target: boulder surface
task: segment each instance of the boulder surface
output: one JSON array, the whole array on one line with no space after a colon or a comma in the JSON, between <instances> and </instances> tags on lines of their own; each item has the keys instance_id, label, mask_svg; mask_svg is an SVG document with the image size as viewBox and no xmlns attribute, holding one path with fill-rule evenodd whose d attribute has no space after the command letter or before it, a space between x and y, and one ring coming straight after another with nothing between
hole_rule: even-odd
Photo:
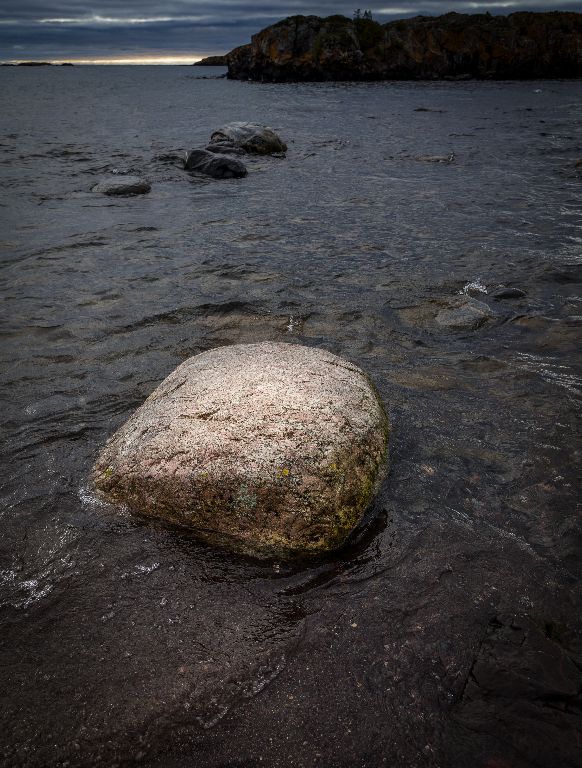
<instances>
[{"instance_id":1,"label":"boulder surface","mask_svg":"<svg viewBox=\"0 0 582 768\"><path fill-rule=\"evenodd\" d=\"M387 449L388 425L385 411L371 382L357 366L324 350L291 344L269 342L217 348L190 358L173 371L107 443L92 470L96 492L110 502L121 503L138 513L191 527L198 539L259 557L289 558L313 555L340 547L362 518L382 478Z\"/></svg>"},{"instance_id":2,"label":"boulder surface","mask_svg":"<svg viewBox=\"0 0 582 768\"><path fill-rule=\"evenodd\" d=\"M203 149L197 149L187 153L184 163L185 170L193 171L210 176L215 179L236 178L240 178L247 175L247 170L245 165L238 159L219 154Z\"/></svg>"},{"instance_id":3,"label":"boulder surface","mask_svg":"<svg viewBox=\"0 0 582 768\"><path fill-rule=\"evenodd\" d=\"M112 196L128 196L149 193L151 189L150 183L142 178L134 176L118 176L99 183L92 188L92 191Z\"/></svg>"},{"instance_id":4,"label":"boulder surface","mask_svg":"<svg viewBox=\"0 0 582 768\"><path fill-rule=\"evenodd\" d=\"M242 148L246 153L263 155L278 154L286 152L287 146L272 128L255 123L241 122L235 122L222 127L214 131L211 136L211 145Z\"/></svg>"}]
</instances>

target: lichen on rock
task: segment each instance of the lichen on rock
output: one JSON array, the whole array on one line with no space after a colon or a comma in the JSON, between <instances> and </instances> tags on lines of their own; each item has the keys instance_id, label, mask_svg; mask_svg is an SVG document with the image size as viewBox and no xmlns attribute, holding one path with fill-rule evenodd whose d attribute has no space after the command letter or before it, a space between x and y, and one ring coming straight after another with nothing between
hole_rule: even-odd
<instances>
[{"instance_id":1,"label":"lichen on rock","mask_svg":"<svg viewBox=\"0 0 582 768\"><path fill-rule=\"evenodd\" d=\"M362 518L383 476L388 442L388 423L384 408L367 376L356 366L324 350L289 344L268 342L218 348L190 358L171 373L105 446L92 472L97 493L111 502L125 504L130 510L190 527L199 539L256 556L286 558L314 555L340 547Z\"/></svg>"}]
</instances>

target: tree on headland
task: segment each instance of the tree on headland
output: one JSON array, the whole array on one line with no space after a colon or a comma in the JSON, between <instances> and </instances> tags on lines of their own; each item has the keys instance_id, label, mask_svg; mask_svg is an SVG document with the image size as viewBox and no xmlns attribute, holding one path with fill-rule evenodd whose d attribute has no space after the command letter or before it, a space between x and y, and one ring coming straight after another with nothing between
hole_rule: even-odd
<instances>
[{"instance_id":1,"label":"tree on headland","mask_svg":"<svg viewBox=\"0 0 582 768\"><path fill-rule=\"evenodd\" d=\"M365 10L363 11L359 8L354 11L353 16L354 20L358 20L362 19L367 20L372 20L373 18L371 10Z\"/></svg>"}]
</instances>

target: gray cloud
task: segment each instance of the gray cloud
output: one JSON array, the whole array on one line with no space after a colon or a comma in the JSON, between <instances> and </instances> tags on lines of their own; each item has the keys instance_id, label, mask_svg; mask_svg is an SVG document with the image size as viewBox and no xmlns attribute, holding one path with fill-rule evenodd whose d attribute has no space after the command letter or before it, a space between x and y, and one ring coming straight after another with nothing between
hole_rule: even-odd
<instances>
[{"instance_id":1,"label":"gray cloud","mask_svg":"<svg viewBox=\"0 0 582 768\"><path fill-rule=\"evenodd\" d=\"M118 0L99 0L99 4L82 0L56 0L49 2L38 0L4 0L0 8L0 60L25 59L52 59L150 56L159 55L198 56L225 52L248 41L253 33L285 16L299 13L325 15L340 13L351 16L356 3L327 0L290 0L283 2L236 0L168 0L162 4L157 0L147 0L129 5ZM377 20L383 21L421 14L434 15L454 10L469 13L483 12L506 13L521 10L569 10L582 11L582 0L561 0L557 2L536 0L377 0L376 5L365 3L361 7L370 8Z\"/></svg>"}]
</instances>

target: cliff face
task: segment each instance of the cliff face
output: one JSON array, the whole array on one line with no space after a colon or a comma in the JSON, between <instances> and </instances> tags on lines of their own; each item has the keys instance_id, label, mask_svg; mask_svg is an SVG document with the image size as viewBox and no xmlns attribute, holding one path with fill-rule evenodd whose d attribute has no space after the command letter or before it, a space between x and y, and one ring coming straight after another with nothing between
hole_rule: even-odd
<instances>
[{"instance_id":1,"label":"cliff face","mask_svg":"<svg viewBox=\"0 0 582 768\"><path fill-rule=\"evenodd\" d=\"M243 46L228 54L229 77L271 82L345 80L428 79L474 77L484 79L520 79L554 77L582 77L582 14L569 12L517 13L506 16L448 14L438 17L418 17L382 25L370 20L351 20L341 16L322 18L311 16L290 17L255 34L250 45Z\"/></svg>"}]
</instances>

